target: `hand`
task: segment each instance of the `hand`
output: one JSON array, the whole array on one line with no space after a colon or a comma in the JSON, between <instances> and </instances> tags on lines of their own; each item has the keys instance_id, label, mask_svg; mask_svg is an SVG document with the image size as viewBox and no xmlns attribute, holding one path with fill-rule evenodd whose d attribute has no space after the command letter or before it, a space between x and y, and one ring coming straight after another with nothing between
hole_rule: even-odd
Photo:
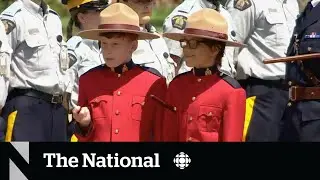
<instances>
[{"instance_id":1,"label":"hand","mask_svg":"<svg viewBox=\"0 0 320 180\"><path fill-rule=\"evenodd\" d=\"M91 121L91 117L89 109L87 107L83 107L77 106L72 110L73 117L76 121L77 122L79 123L81 127L85 127L84 128L89 126Z\"/></svg>"}]
</instances>

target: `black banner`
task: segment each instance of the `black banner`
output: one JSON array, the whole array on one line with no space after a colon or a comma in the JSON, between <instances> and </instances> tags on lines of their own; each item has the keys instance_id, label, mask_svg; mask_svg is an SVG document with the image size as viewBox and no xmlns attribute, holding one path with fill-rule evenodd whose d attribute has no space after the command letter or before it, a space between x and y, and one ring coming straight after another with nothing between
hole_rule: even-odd
<instances>
[{"instance_id":1,"label":"black banner","mask_svg":"<svg viewBox=\"0 0 320 180\"><path fill-rule=\"evenodd\" d=\"M248 143L29 143L29 160L25 159L25 152L21 152L14 146L10 143L0 143L0 164L1 168L0 179L3 180L10 179L11 173L20 173L15 170L11 170L12 165L9 166L10 159L27 179L55 179L55 180L67 178L78 179L105 179L113 177L120 178L130 177L135 178L143 177L148 178L166 178L197 177L209 175L213 178L219 173L225 176L236 175L235 173L256 172L269 169L282 169L291 165L317 163L320 159L318 155L320 149L317 144L306 144L254 143L256 144Z\"/></svg>"}]
</instances>

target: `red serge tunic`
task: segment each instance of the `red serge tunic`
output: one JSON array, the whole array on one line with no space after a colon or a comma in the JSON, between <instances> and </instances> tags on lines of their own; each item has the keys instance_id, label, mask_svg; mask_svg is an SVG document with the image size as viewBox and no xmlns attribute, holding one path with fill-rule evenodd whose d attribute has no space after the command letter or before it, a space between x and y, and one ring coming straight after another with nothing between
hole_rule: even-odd
<instances>
[{"instance_id":1,"label":"red serge tunic","mask_svg":"<svg viewBox=\"0 0 320 180\"><path fill-rule=\"evenodd\" d=\"M163 141L196 142L211 142L242 141L242 137L245 117L246 97L245 91L241 87L235 79L225 75L219 75L215 67L204 69L194 69L191 71L177 76L170 84L167 93L166 102L172 106L171 108L166 108L163 123Z\"/></svg>"},{"instance_id":2,"label":"red serge tunic","mask_svg":"<svg viewBox=\"0 0 320 180\"><path fill-rule=\"evenodd\" d=\"M80 77L79 84L79 97L78 104L82 107L87 106L91 113L91 123L89 127L84 129L78 124L76 124L76 135L79 141L89 141L118 142L123 141L128 142L151 141L160 141L160 122L163 118L163 106L149 96L154 95L160 98L165 98L166 87L166 80L155 73L151 73L154 69L145 69L137 65L131 61L113 69L111 69L105 65L97 67L89 71Z\"/></svg>"}]
</instances>

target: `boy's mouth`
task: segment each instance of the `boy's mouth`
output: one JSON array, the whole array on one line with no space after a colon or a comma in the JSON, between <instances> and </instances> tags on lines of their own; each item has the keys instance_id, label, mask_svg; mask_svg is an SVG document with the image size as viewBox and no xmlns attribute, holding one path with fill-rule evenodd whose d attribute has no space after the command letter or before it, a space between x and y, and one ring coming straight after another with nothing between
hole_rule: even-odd
<instances>
[{"instance_id":1,"label":"boy's mouth","mask_svg":"<svg viewBox=\"0 0 320 180\"><path fill-rule=\"evenodd\" d=\"M113 61L115 59L113 58L104 58L108 61Z\"/></svg>"}]
</instances>

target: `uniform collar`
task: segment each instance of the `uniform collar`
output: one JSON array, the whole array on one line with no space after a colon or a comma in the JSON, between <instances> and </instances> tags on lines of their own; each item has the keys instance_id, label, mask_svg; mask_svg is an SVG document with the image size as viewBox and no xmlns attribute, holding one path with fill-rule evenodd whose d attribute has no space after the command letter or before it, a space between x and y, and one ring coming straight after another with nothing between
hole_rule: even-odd
<instances>
[{"instance_id":1,"label":"uniform collar","mask_svg":"<svg viewBox=\"0 0 320 180\"><path fill-rule=\"evenodd\" d=\"M312 0L311 3L313 6L314 7L316 7L320 1L320 0Z\"/></svg>"},{"instance_id":2,"label":"uniform collar","mask_svg":"<svg viewBox=\"0 0 320 180\"><path fill-rule=\"evenodd\" d=\"M218 70L217 66L213 65L215 66L213 66L206 68L193 68L192 71L195 76L207 76L215 74Z\"/></svg>"},{"instance_id":3,"label":"uniform collar","mask_svg":"<svg viewBox=\"0 0 320 180\"><path fill-rule=\"evenodd\" d=\"M131 59L130 61L124 64L122 64L114 68L107 67L109 68L107 69L109 69L113 72L120 74L121 74L132 69L135 65Z\"/></svg>"},{"instance_id":4,"label":"uniform collar","mask_svg":"<svg viewBox=\"0 0 320 180\"><path fill-rule=\"evenodd\" d=\"M27 10L35 14L43 14L43 10L44 8L46 12L44 13L48 13L49 11L49 6L46 4L45 3L40 6L39 5L35 3L30 0L21 0L25 6Z\"/></svg>"}]
</instances>

